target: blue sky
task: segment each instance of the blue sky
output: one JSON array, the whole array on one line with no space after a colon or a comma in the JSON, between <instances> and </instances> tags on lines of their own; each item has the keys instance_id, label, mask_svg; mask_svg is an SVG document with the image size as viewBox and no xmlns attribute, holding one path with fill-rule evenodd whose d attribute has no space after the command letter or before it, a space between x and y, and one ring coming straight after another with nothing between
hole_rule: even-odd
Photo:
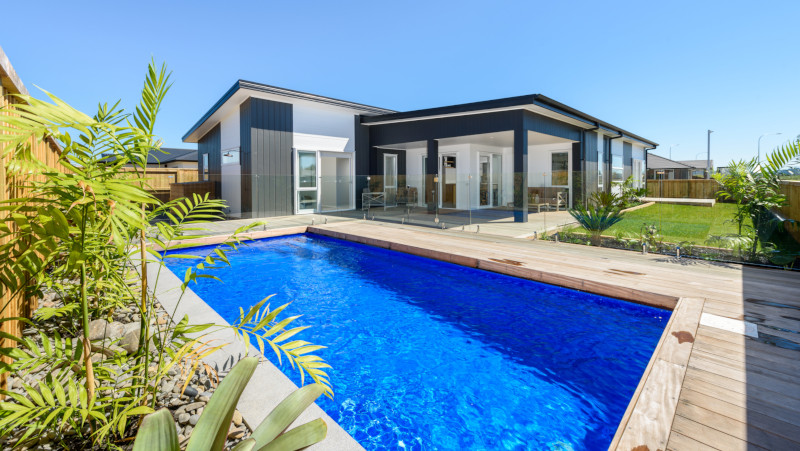
<instances>
[{"instance_id":1,"label":"blue sky","mask_svg":"<svg viewBox=\"0 0 800 451\"><path fill-rule=\"evenodd\" d=\"M31 0L4 5L0 42L22 80L36 96L36 84L88 113L95 110L97 102L122 100L127 107L135 105L149 58L168 62L175 83L164 106L157 129L167 147L192 147L180 142L181 135L239 78L399 110L416 109L526 94L541 93L661 144L656 152L666 156L673 143L673 159L705 158L707 128L712 130L712 157L718 164L755 155L759 134L782 131L783 135L763 138L762 152L800 134L800 34L795 23L800 14L800 1L682 1L526 2L349 1L327 2L148 1L126 2L52 2Z\"/></svg>"}]
</instances>

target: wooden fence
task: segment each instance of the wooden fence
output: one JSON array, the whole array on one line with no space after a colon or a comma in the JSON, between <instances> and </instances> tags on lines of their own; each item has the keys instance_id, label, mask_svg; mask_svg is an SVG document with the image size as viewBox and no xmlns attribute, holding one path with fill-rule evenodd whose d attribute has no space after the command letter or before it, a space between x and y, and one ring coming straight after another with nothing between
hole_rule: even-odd
<instances>
[{"instance_id":1,"label":"wooden fence","mask_svg":"<svg viewBox=\"0 0 800 451\"><path fill-rule=\"evenodd\" d=\"M170 184L177 183L194 182L198 180L198 173L197 169L176 168L147 168L146 175L148 190L153 191L170 191ZM122 168L124 171L135 172L135 168Z\"/></svg>"},{"instance_id":2,"label":"wooden fence","mask_svg":"<svg viewBox=\"0 0 800 451\"><path fill-rule=\"evenodd\" d=\"M800 185L800 181L784 181L782 184L782 191L787 197L788 206L781 208L781 213L787 218L792 219L800 223ZM794 238L800 242L800 224L797 224L795 227L789 227L788 229Z\"/></svg>"},{"instance_id":3,"label":"wooden fence","mask_svg":"<svg viewBox=\"0 0 800 451\"><path fill-rule=\"evenodd\" d=\"M11 107L19 103L19 99L10 97L15 94L27 94L27 90L16 75L1 47L0 50L0 108ZM28 317L38 305L38 299L25 297L19 294L12 297L7 292L0 299L0 317L4 318L17 317ZM27 195L21 185L25 181L18 177L9 176L6 171L10 159L7 155L3 160L3 165L0 171L0 201ZM59 168L60 147L53 141L49 139L43 141L30 140L31 151L40 161L53 168ZM21 324L17 321L2 323L0 330L11 335L20 336L22 332ZM0 340L0 346L7 347L16 345L12 340ZM0 376L0 387L5 387L6 373ZM0 113L0 123L4 124L3 118L7 113ZM0 240L0 244L6 244L10 239ZM4 145L0 143L0 152L2 154Z\"/></svg>"},{"instance_id":4,"label":"wooden fence","mask_svg":"<svg viewBox=\"0 0 800 451\"><path fill-rule=\"evenodd\" d=\"M689 179L685 180L647 180L648 197L671 198L712 199L716 199L716 193L720 190L721 186L716 180L710 179Z\"/></svg>"},{"instance_id":5,"label":"wooden fence","mask_svg":"<svg viewBox=\"0 0 800 451\"><path fill-rule=\"evenodd\" d=\"M184 197L190 197L194 194L203 195L210 193L212 198L215 198L214 187L214 182L208 181L194 181L196 182L182 183L175 183L170 186L169 200L172 200Z\"/></svg>"},{"instance_id":6,"label":"wooden fence","mask_svg":"<svg viewBox=\"0 0 800 451\"><path fill-rule=\"evenodd\" d=\"M198 179L198 173L197 169L176 168L147 168L146 176L147 184L147 190L161 201L165 202L171 199L170 191L173 184L180 183L196 182ZM135 168L121 168L125 171L135 173Z\"/></svg>"}]
</instances>

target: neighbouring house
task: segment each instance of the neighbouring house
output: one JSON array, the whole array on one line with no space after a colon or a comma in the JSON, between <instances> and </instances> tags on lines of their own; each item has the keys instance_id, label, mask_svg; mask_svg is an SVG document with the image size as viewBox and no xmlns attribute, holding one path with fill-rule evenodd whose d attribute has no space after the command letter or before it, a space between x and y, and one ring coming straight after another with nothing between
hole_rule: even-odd
<instances>
[{"instance_id":1,"label":"neighbouring house","mask_svg":"<svg viewBox=\"0 0 800 451\"><path fill-rule=\"evenodd\" d=\"M706 178L706 170L707 160L685 160L677 161L662 157L654 154L648 153L647 158L647 180L663 179L667 180L700 179ZM710 160L710 167L713 168L713 160Z\"/></svg>"},{"instance_id":2,"label":"neighbouring house","mask_svg":"<svg viewBox=\"0 0 800 451\"><path fill-rule=\"evenodd\" d=\"M218 196L227 200L234 215L261 217L358 209L377 200L383 206L414 204L430 211L439 208L462 210L490 208L514 210L514 221L526 222L534 206L545 199L568 207L599 190L612 190L631 174L639 187L644 185L647 151L656 147L656 143L539 94L402 112L247 81L239 80L184 134L183 142L198 144L199 179L211 181Z\"/></svg>"},{"instance_id":3,"label":"neighbouring house","mask_svg":"<svg viewBox=\"0 0 800 451\"><path fill-rule=\"evenodd\" d=\"M148 157L147 168L171 168L198 169L198 157L197 150L193 149L183 149L162 147L159 151L151 151ZM108 158L109 161L113 161L114 156Z\"/></svg>"}]
</instances>

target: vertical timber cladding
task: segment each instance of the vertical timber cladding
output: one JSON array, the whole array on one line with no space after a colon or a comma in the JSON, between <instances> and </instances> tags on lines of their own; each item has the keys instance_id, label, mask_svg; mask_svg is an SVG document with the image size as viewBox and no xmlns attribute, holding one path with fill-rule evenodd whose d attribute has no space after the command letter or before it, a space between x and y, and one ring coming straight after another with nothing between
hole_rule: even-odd
<instances>
[{"instance_id":1,"label":"vertical timber cladding","mask_svg":"<svg viewBox=\"0 0 800 451\"><path fill-rule=\"evenodd\" d=\"M265 217L294 214L293 193L292 149L293 145L293 110L291 104L250 97L240 105L240 132L242 187L242 213L250 213L251 217Z\"/></svg>"},{"instance_id":2,"label":"vertical timber cladding","mask_svg":"<svg viewBox=\"0 0 800 451\"><path fill-rule=\"evenodd\" d=\"M221 126L218 124L202 137L198 142L198 166L199 170L198 177L202 177L205 169L203 166L203 155L208 153L208 162L209 166L208 171L209 177L208 181L212 182L213 190L210 197L217 198L221 195Z\"/></svg>"},{"instance_id":3,"label":"vertical timber cladding","mask_svg":"<svg viewBox=\"0 0 800 451\"><path fill-rule=\"evenodd\" d=\"M623 175L623 180L625 180L632 175L632 144L628 142L623 142L623 168L624 166Z\"/></svg>"}]
</instances>

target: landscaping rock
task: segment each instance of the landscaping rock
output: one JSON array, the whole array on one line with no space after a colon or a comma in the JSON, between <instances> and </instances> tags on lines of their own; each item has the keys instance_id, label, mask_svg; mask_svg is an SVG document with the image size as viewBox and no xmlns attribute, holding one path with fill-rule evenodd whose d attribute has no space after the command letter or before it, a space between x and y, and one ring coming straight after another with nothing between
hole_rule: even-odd
<instances>
[{"instance_id":1,"label":"landscaping rock","mask_svg":"<svg viewBox=\"0 0 800 451\"><path fill-rule=\"evenodd\" d=\"M233 424L236 426L241 426L243 421L242 414L238 410L235 410L232 418Z\"/></svg>"},{"instance_id":2,"label":"landscaping rock","mask_svg":"<svg viewBox=\"0 0 800 451\"><path fill-rule=\"evenodd\" d=\"M119 342L119 346L123 349L129 354L134 354L138 351L139 347L139 341L140 329L137 328L129 331L124 334Z\"/></svg>"},{"instance_id":3,"label":"landscaping rock","mask_svg":"<svg viewBox=\"0 0 800 451\"><path fill-rule=\"evenodd\" d=\"M110 323L104 319L98 319L91 322L89 326L89 336L90 340L109 340L113 341L121 338L124 331L124 324L117 322Z\"/></svg>"},{"instance_id":4,"label":"landscaping rock","mask_svg":"<svg viewBox=\"0 0 800 451\"><path fill-rule=\"evenodd\" d=\"M245 430L242 426L242 428L237 428L233 430L228 434L227 438L231 440L239 439L239 438L243 437L245 433Z\"/></svg>"},{"instance_id":5,"label":"landscaping rock","mask_svg":"<svg viewBox=\"0 0 800 451\"><path fill-rule=\"evenodd\" d=\"M205 406L205 403L201 402L193 402L195 403L188 404L184 406L184 411L189 412L196 410Z\"/></svg>"},{"instance_id":6,"label":"landscaping rock","mask_svg":"<svg viewBox=\"0 0 800 451\"><path fill-rule=\"evenodd\" d=\"M199 391L195 388L190 385L186 387L183 394L187 396L192 398L196 397L199 393Z\"/></svg>"},{"instance_id":7,"label":"landscaping rock","mask_svg":"<svg viewBox=\"0 0 800 451\"><path fill-rule=\"evenodd\" d=\"M178 415L178 419L177 419L180 424L184 424L188 422L191 416L187 413L186 414L185 412Z\"/></svg>"},{"instance_id":8,"label":"landscaping rock","mask_svg":"<svg viewBox=\"0 0 800 451\"><path fill-rule=\"evenodd\" d=\"M200 416L201 415L196 414L192 415L191 415L188 421L190 425L195 426L199 420Z\"/></svg>"}]
</instances>

